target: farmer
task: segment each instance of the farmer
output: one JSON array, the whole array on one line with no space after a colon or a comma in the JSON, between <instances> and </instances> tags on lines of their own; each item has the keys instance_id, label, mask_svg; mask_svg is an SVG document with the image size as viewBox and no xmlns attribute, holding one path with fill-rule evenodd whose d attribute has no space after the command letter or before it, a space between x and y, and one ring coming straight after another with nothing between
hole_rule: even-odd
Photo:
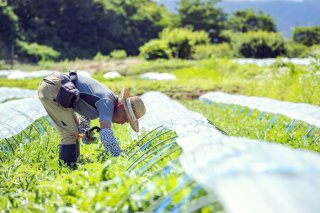
<instances>
[{"instance_id":1,"label":"farmer","mask_svg":"<svg viewBox=\"0 0 320 213\"><path fill-rule=\"evenodd\" d=\"M94 79L78 75L74 71L67 74L62 74L55 72L43 80L40 84L38 90L38 96L48 114L54 123L60 137L60 148L59 159L71 167L74 167L80 154L79 133L83 133L90 128L90 121L99 117L100 121L100 139L107 153L111 153L114 156L118 156L122 151L119 146L117 140L114 136L111 127L112 123L122 124L129 122L133 130L137 132L139 131L138 119L142 117L145 113L145 107L141 98L137 96L129 97L129 93L128 89L124 88L121 93L120 97L116 96L112 91ZM64 101L69 101L68 97L60 97L63 91L61 91L65 85L73 85L78 93L77 99L72 102L73 106L68 108L62 106ZM75 113L76 111L80 116L78 119Z\"/></svg>"}]
</instances>

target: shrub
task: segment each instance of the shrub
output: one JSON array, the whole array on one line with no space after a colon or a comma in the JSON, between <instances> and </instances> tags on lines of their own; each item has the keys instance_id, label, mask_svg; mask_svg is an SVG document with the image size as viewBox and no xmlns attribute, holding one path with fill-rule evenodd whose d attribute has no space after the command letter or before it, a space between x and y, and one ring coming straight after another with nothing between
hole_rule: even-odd
<instances>
[{"instance_id":1,"label":"shrub","mask_svg":"<svg viewBox=\"0 0 320 213\"><path fill-rule=\"evenodd\" d=\"M114 50L109 54L111 58L118 59L125 59L127 56L127 52L124 50Z\"/></svg>"},{"instance_id":2,"label":"shrub","mask_svg":"<svg viewBox=\"0 0 320 213\"><path fill-rule=\"evenodd\" d=\"M5 61L0 58L0 67L1 71L2 69L6 69L6 66Z\"/></svg>"},{"instance_id":3,"label":"shrub","mask_svg":"<svg viewBox=\"0 0 320 213\"><path fill-rule=\"evenodd\" d=\"M320 26L314 26L312 27L298 27L294 28L293 33L293 38L295 42L303 44L307 46L310 46L320 44Z\"/></svg>"},{"instance_id":4,"label":"shrub","mask_svg":"<svg viewBox=\"0 0 320 213\"><path fill-rule=\"evenodd\" d=\"M297 43L293 42L287 42L286 45L287 52L286 56L290 58L297 58L306 57L308 52L308 47L302 44Z\"/></svg>"},{"instance_id":5,"label":"shrub","mask_svg":"<svg viewBox=\"0 0 320 213\"><path fill-rule=\"evenodd\" d=\"M104 55L100 52L99 52L94 56L93 60L95 61L108 60L110 59L110 56L106 55Z\"/></svg>"},{"instance_id":6,"label":"shrub","mask_svg":"<svg viewBox=\"0 0 320 213\"><path fill-rule=\"evenodd\" d=\"M167 59L171 58L172 54L167 42L167 41L156 39L155 39L146 43L141 47L140 48L140 55L142 55L145 59L149 60L162 59Z\"/></svg>"},{"instance_id":7,"label":"shrub","mask_svg":"<svg viewBox=\"0 0 320 213\"><path fill-rule=\"evenodd\" d=\"M241 56L249 58L274 58L278 56L285 55L286 51L285 42L281 35L273 32L257 31L259 32L237 33L233 34L232 39L232 45L238 52Z\"/></svg>"},{"instance_id":8,"label":"shrub","mask_svg":"<svg viewBox=\"0 0 320 213\"><path fill-rule=\"evenodd\" d=\"M319 58L320 58L320 45L314 45L310 47L308 52L308 56Z\"/></svg>"},{"instance_id":9,"label":"shrub","mask_svg":"<svg viewBox=\"0 0 320 213\"><path fill-rule=\"evenodd\" d=\"M213 57L231 57L235 56L235 54L230 45L226 43L221 43L223 44L207 45L201 45L195 46L192 56L193 59L205 59Z\"/></svg>"},{"instance_id":10,"label":"shrub","mask_svg":"<svg viewBox=\"0 0 320 213\"><path fill-rule=\"evenodd\" d=\"M39 44L37 43L28 43L20 41L19 43L18 41L18 53L19 57L23 60L26 60L32 62L45 61L54 60L58 59L58 58L60 54L59 52L48 46Z\"/></svg>"},{"instance_id":11,"label":"shrub","mask_svg":"<svg viewBox=\"0 0 320 213\"><path fill-rule=\"evenodd\" d=\"M209 44L210 40L208 35L206 32L202 31L193 31L188 29L182 28L176 28L174 29L166 29L160 33L160 39L166 41L168 45L172 52L173 57L178 58L188 59L191 58L192 50L194 46L199 45L204 45Z\"/></svg>"}]
</instances>

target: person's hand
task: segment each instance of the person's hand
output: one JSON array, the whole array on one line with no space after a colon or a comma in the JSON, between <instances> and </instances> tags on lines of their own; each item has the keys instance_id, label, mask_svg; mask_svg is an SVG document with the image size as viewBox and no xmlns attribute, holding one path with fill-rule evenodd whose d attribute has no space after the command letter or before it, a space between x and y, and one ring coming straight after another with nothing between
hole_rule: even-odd
<instances>
[{"instance_id":1,"label":"person's hand","mask_svg":"<svg viewBox=\"0 0 320 213\"><path fill-rule=\"evenodd\" d=\"M113 134L112 130L109 128L102 128L100 131L100 136L101 142L102 142L107 153L111 152L110 153L115 157L115 156L119 156L122 152L124 152L119 146L117 141Z\"/></svg>"}]
</instances>

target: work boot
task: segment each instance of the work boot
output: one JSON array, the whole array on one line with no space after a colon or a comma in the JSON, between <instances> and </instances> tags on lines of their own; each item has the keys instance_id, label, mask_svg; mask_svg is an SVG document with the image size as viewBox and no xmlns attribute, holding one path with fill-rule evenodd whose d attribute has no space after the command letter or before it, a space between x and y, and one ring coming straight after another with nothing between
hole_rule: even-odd
<instances>
[{"instance_id":1,"label":"work boot","mask_svg":"<svg viewBox=\"0 0 320 213\"><path fill-rule=\"evenodd\" d=\"M76 142L76 153L77 163L80 159L80 144L78 139Z\"/></svg>"},{"instance_id":2,"label":"work boot","mask_svg":"<svg viewBox=\"0 0 320 213\"><path fill-rule=\"evenodd\" d=\"M61 160L71 168L73 169L76 168L77 154L77 144L70 144L64 145L66 144L60 144L60 148L59 159ZM60 165L61 167L61 163L59 160Z\"/></svg>"}]
</instances>

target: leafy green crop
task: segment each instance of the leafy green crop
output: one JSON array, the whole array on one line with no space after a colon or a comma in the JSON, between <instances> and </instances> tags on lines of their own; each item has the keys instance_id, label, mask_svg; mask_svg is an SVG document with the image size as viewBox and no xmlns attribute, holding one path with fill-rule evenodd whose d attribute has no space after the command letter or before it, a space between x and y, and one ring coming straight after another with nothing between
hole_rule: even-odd
<instances>
[{"instance_id":1,"label":"leafy green crop","mask_svg":"<svg viewBox=\"0 0 320 213\"><path fill-rule=\"evenodd\" d=\"M43 118L37 121L20 134L7 140L12 144L20 143L12 147L1 151L0 182L0 209L4 212L8 211L27 212L50 212L76 210L83 212L118 212L151 211L160 207L169 195L170 202L165 205L164 209L178 208L192 204L196 210L210 211L222 209L219 203L213 198L208 199L205 191L189 179L182 187L178 187L186 177L182 168L177 159L181 151L180 147L175 142L176 134L172 131L161 127L149 132L144 132L135 142L131 139L128 125L114 125L113 129L121 147L128 153L116 158L107 155L101 143L87 145L81 144L81 155L77 170L72 171L67 167L58 167L58 151L59 137L47 120ZM195 200L205 198L210 201L200 206L195 205ZM8 141L0 141L3 147L10 147L5 145ZM193 204L189 201L194 199Z\"/></svg>"},{"instance_id":2,"label":"leafy green crop","mask_svg":"<svg viewBox=\"0 0 320 213\"><path fill-rule=\"evenodd\" d=\"M210 104L197 101L185 101L184 103L190 110L197 111L201 113L218 127L230 135L235 136L247 137L253 139L261 140L280 143L295 148L302 148L320 152L319 144L320 134L319 129L300 121L294 121L286 116L276 115L261 112L244 107L219 103Z\"/></svg>"}]
</instances>

